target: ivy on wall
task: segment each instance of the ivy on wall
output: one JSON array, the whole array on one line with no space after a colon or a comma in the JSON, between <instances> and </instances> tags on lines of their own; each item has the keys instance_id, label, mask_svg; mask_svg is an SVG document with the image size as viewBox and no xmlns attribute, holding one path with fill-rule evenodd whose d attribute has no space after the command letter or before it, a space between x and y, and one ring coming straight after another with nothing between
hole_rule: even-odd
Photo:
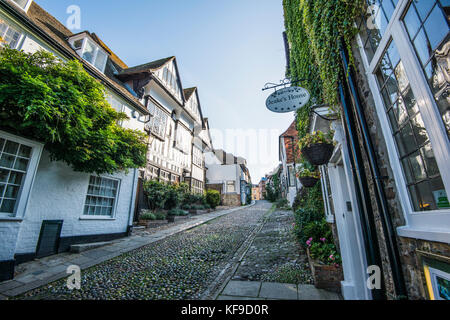
<instances>
[{"instance_id":1,"label":"ivy on wall","mask_svg":"<svg viewBox=\"0 0 450 320\"><path fill-rule=\"evenodd\" d=\"M343 75L341 66L339 40L343 40L349 50L357 32L354 22L363 15L366 4L365 0L283 0L285 27L290 47L290 65L287 76L291 79L306 79L301 82L301 86L306 88L311 94L312 98L308 105L297 111L297 128L300 140L308 133L310 116L310 105L327 103L335 111L339 112L338 84ZM324 211L322 194L319 182L314 188L305 190L297 196L294 207L315 214L320 213L323 217ZM353 63L353 56L349 60ZM301 217L300 211L297 216Z\"/></svg>"},{"instance_id":2,"label":"ivy on wall","mask_svg":"<svg viewBox=\"0 0 450 320\"><path fill-rule=\"evenodd\" d=\"M286 33L289 41L291 61L288 77L292 79L308 79L302 82L302 86L309 90L313 98L315 103L320 104L326 103L333 107L338 105L338 84L342 71L339 50L339 39L343 39L349 49L357 32L354 23L364 10L365 0L283 0ZM299 110L297 114L298 128L300 138L306 134L309 126L309 108L305 107Z\"/></svg>"}]
</instances>

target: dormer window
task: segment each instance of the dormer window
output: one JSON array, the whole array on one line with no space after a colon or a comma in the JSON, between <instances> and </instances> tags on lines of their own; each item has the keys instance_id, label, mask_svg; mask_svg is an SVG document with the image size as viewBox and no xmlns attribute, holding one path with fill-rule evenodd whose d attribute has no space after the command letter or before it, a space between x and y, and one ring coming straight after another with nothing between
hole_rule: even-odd
<instances>
[{"instance_id":1,"label":"dormer window","mask_svg":"<svg viewBox=\"0 0 450 320\"><path fill-rule=\"evenodd\" d=\"M108 54L97 44L87 36L83 34L83 37L80 37L70 40L71 45L77 52L77 54L100 71L104 72L108 56Z\"/></svg>"},{"instance_id":2,"label":"dormer window","mask_svg":"<svg viewBox=\"0 0 450 320\"><path fill-rule=\"evenodd\" d=\"M26 11L27 11L31 4L33 0L12 0L14 3L22 9Z\"/></svg>"}]
</instances>

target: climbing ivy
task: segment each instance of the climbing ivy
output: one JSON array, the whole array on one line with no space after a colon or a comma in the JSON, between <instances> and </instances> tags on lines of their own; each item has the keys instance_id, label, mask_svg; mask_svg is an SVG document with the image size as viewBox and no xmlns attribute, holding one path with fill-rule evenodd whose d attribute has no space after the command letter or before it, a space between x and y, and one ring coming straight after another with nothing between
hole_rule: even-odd
<instances>
[{"instance_id":1,"label":"climbing ivy","mask_svg":"<svg viewBox=\"0 0 450 320\"><path fill-rule=\"evenodd\" d=\"M342 38L351 56L351 44L357 32L355 22L364 12L366 0L283 0L285 27L290 47L290 65L287 72L287 77L291 79L306 79L301 82L301 86L307 88L312 98L308 105L297 111L297 127L300 139L306 136L309 130L310 110L311 104L329 104L335 111L339 112L338 84L343 75L341 66L339 40ZM320 183L313 188L301 191L297 196L294 207L295 214L298 219L304 219L307 211L309 217L313 212L315 216L324 216L324 210ZM350 56L351 63L354 57Z\"/></svg>"},{"instance_id":2,"label":"climbing ivy","mask_svg":"<svg viewBox=\"0 0 450 320\"><path fill-rule=\"evenodd\" d=\"M355 20L364 12L365 0L283 0L286 33L289 41L291 61L287 76L292 79L306 79L301 85L309 90L313 98L311 102L319 104L326 103L332 106L338 106L338 84L342 71L339 50L339 39L343 39L349 49L357 31L354 25ZM300 138L306 134L309 126L309 108L305 107L299 110L297 114L298 129ZM353 57L349 57L352 62Z\"/></svg>"}]
</instances>

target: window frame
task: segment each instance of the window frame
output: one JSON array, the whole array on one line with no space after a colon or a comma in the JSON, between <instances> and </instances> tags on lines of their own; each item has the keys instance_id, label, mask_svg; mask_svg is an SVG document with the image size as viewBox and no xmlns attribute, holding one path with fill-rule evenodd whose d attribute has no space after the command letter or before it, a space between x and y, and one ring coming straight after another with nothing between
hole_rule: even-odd
<instances>
[{"instance_id":1,"label":"window frame","mask_svg":"<svg viewBox=\"0 0 450 320\"><path fill-rule=\"evenodd\" d=\"M34 0L27 0L27 2L25 6L26 7L21 7L16 1L12 0L9 2L11 2L16 6L22 10L26 12L27 12L31 5L33 1Z\"/></svg>"},{"instance_id":2,"label":"window frame","mask_svg":"<svg viewBox=\"0 0 450 320\"><path fill-rule=\"evenodd\" d=\"M122 180L116 177L115 177L108 175L103 175L97 176L94 174L89 174L87 180L87 187L82 208L82 213L80 217L80 220L114 220L116 219L117 211L117 206L119 201L119 197L121 188L121 184ZM113 180L118 182L117 186L116 195L114 200L114 204L112 210L113 210L111 215L107 216L101 215L85 215L84 212L88 196L96 196L94 195L89 195L88 193L90 182L90 178L93 177L100 177L98 178Z\"/></svg>"},{"instance_id":3,"label":"window frame","mask_svg":"<svg viewBox=\"0 0 450 320\"><path fill-rule=\"evenodd\" d=\"M25 34L22 29L9 21L3 16L0 16L0 21L3 20L4 24L7 25L8 29L6 31L7 33L9 29L13 29L15 32L19 33L19 37L17 41L17 45L14 47L9 47L12 49L20 50L23 44L23 41L25 37Z\"/></svg>"},{"instance_id":4,"label":"window frame","mask_svg":"<svg viewBox=\"0 0 450 320\"><path fill-rule=\"evenodd\" d=\"M106 65L108 60L109 54L96 42L92 39L86 34L81 34L79 35L74 37L69 40L69 42L74 50L75 50L80 58L84 61L88 63L93 67L102 73L104 73ZM88 42L92 43L91 44L95 49L93 54L92 63L84 58L83 57L84 52L86 48ZM101 51L104 55L105 53L106 58L101 68L98 68L95 64L99 51ZM78 49L75 48L74 43L79 40L82 40L82 44L80 48Z\"/></svg>"},{"instance_id":5,"label":"window frame","mask_svg":"<svg viewBox=\"0 0 450 320\"><path fill-rule=\"evenodd\" d=\"M0 220L21 220L24 218L29 200L32 188L34 183L37 170L41 157L44 144L17 136L0 130L0 137L6 140L12 141L32 148L30 158L23 182L21 186L17 197L17 201L15 209L13 213L0 212Z\"/></svg>"},{"instance_id":6,"label":"window frame","mask_svg":"<svg viewBox=\"0 0 450 320\"><path fill-rule=\"evenodd\" d=\"M419 212L414 211L406 185L406 177L400 162L397 146L394 139L377 81L375 73L382 59L392 40L404 65L406 75L409 80L412 91L416 97L418 107L427 131L447 194L450 195L450 144L448 140L446 131L437 106L413 45L410 41L403 19L409 7L411 0L399 0L391 19L376 51L370 63L363 47L363 42L359 33L356 38L368 80L370 89L373 95L377 114L379 118L383 135L388 149L388 156L393 172L406 225L397 228L397 232L401 236L441 242L450 242L450 228L445 226L450 226L450 209Z\"/></svg>"}]
</instances>

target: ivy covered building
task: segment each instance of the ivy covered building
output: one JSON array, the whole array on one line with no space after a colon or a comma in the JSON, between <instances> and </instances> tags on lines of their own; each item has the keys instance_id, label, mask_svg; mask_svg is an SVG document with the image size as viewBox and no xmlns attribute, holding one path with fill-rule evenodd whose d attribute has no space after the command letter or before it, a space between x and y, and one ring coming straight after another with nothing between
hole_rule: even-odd
<instances>
[{"instance_id":1,"label":"ivy covered building","mask_svg":"<svg viewBox=\"0 0 450 320\"><path fill-rule=\"evenodd\" d=\"M309 132L334 130L335 150L328 165L320 167L326 220L337 229L336 241L341 251L344 275L341 287L345 299L424 299L447 300L450 286L450 205L448 199L450 188L450 160L449 52L449 2L441 0L326 1L283 0L289 53L288 76L293 79L307 79L301 85L310 91L317 104L328 106L317 111L323 118L311 113L309 108L300 109L297 116L300 138ZM366 285L378 275L382 276L380 284Z\"/></svg>"}]
</instances>

